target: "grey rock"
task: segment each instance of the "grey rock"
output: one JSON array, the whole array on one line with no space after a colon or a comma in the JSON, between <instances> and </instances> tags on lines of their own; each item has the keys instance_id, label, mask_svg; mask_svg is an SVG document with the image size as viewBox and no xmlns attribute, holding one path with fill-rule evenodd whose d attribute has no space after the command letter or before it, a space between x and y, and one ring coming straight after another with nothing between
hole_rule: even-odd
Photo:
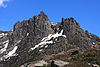
<instances>
[{"instance_id":1,"label":"grey rock","mask_svg":"<svg viewBox=\"0 0 100 67\"><path fill-rule=\"evenodd\" d=\"M58 23L57 23L54 25L51 23L47 16L44 12L42 12L38 15L33 17L28 20L25 20L21 22L17 22L14 26L13 31L8 31L6 32L0 31L0 34L5 33L7 33L7 35L2 36L0 39L0 50L5 47L3 46L6 45L2 43L8 40L9 40L9 42L6 51L5 51L1 54L0 55L0 67L20 67L20 66L30 62L39 60L43 59L46 55L51 55L60 53L60 52L69 50L75 48L79 48L81 50L85 50L89 48L93 45L92 42L96 42L100 41L100 39L94 35L92 39L91 39L88 34L90 33L86 33L74 19L75 18L70 18L64 19L63 17L62 22ZM15 46L18 46L17 50L14 52L19 55L8 57L10 58L5 58L5 57L9 52L13 50ZM33 48L35 47L35 49L33 50L30 49ZM44 38L44 39L42 42L41 40ZM54 37L57 36L58 34L58 37ZM38 45L39 47L35 46ZM64 30L63 31L63 32L60 31ZM95 39L98 38L98 40ZM40 44L43 43L42 45ZM51 37L50 35L51 33ZM51 42L53 43L50 43Z\"/></svg>"}]
</instances>

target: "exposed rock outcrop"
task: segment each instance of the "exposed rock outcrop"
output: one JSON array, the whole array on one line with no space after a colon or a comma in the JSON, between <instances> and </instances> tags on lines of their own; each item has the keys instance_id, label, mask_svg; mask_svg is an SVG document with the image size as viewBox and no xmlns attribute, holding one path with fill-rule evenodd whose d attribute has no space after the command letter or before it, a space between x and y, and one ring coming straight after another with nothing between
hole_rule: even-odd
<instances>
[{"instance_id":1,"label":"exposed rock outcrop","mask_svg":"<svg viewBox=\"0 0 100 67\"><path fill-rule=\"evenodd\" d=\"M45 56L50 55L57 54L61 52L66 51L70 49L77 48L80 50L85 50L89 48L93 45L93 41L95 43L100 41L100 39L94 35L92 39L89 34L91 33L86 33L74 19L75 18L70 18L64 19L64 17L60 23L51 23L47 16L44 12L42 12L38 15L33 17L28 20L26 20L21 22L17 22L14 26L13 31L4 32L0 31L0 67L19 67L24 64L29 62L43 59ZM99 39L96 39L97 38Z\"/></svg>"}]
</instances>

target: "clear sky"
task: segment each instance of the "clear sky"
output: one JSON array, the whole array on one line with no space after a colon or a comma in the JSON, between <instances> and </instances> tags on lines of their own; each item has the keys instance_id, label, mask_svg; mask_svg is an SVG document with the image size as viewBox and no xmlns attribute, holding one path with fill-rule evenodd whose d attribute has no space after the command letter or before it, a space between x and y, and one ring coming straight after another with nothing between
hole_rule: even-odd
<instances>
[{"instance_id":1,"label":"clear sky","mask_svg":"<svg viewBox=\"0 0 100 67\"><path fill-rule=\"evenodd\" d=\"M91 33L93 33L99 36L100 36L100 0L0 0L0 30L10 30L12 29L14 24L18 21L26 20L26 19L30 18L35 15L39 14L40 11L44 11L48 16L51 22L57 22L61 21L61 18L64 17L64 18L73 17L78 21L76 22L79 22L81 26L84 30L88 30Z\"/></svg>"}]
</instances>

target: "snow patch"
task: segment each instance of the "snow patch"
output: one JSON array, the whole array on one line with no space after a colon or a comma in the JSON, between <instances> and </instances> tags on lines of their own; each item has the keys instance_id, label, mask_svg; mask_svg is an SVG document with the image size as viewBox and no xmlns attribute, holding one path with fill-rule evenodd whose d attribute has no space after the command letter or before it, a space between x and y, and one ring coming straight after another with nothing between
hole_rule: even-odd
<instances>
[{"instance_id":1,"label":"snow patch","mask_svg":"<svg viewBox=\"0 0 100 67\"><path fill-rule=\"evenodd\" d=\"M5 36L7 36L7 33L1 33L0 35L0 39L1 38Z\"/></svg>"},{"instance_id":2,"label":"snow patch","mask_svg":"<svg viewBox=\"0 0 100 67\"><path fill-rule=\"evenodd\" d=\"M41 48L45 46L47 44L52 44L53 42L54 41L50 41L46 42L44 41L42 42L37 45L34 45L36 46L30 49L33 50L39 47L41 47Z\"/></svg>"},{"instance_id":3,"label":"snow patch","mask_svg":"<svg viewBox=\"0 0 100 67\"><path fill-rule=\"evenodd\" d=\"M47 45L44 47L47 48L49 46Z\"/></svg>"},{"instance_id":4,"label":"snow patch","mask_svg":"<svg viewBox=\"0 0 100 67\"><path fill-rule=\"evenodd\" d=\"M30 49L33 50L34 50L39 47L41 48L45 46L47 45L45 44L53 44L53 41L51 41L52 37L54 39L61 36L66 38L66 35L63 35L63 31L62 29L60 33L57 32L56 34L50 34L46 37L44 37L38 45L34 45L36 46Z\"/></svg>"},{"instance_id":5,"label":"snow patch","mask_svg":"<svg viewBox=\"0 0 100 67\"><path fill-rule=\"evenodd\" d=\"M50 39L52 38L52 34L47 35L49 36L43 38L41 41L51 40Z\"/></svg>"},{"instance_id":6,"label":"snow patch","mask_svg":"<svg viewBox=\"0 0 100 67\"><path fill-rule=\"evenodd\" d=\"M18 54L15 53L18 47L19 46L15 46L12 51L11 51L6 55L4 56L6 59L13 56L17 56Z\"/></svg>"},{"instance_id":7,"label":"snow patch","mask_svg":"<svg viewBox=\"0 0 100 67\"><path fill-rule=\"evenodd\" d=\"M1 44L4 44L4 49L3 47L0 51L0 55L1 54L6 51L6 50L8 46L9 40L6 41Z\"/></svg>"},{"instance_id":8,"label":"snow patch","mask_svg":"<svg viewBox=\"0 0 100 67\"><path fill-rule=\"evenodd\" d=\"M44 49L40 49L39 52L42 52L43 50Z\"/></svg>"},{"instance_id":9,"label":"snow patch","mask_svg":"<svg viewBox=\"0 0 100 67\"><path fill-rule=\"evenodd\" d=\"M41 41L46 41L52 39L50 38L54 38L54 39L61 36L66 38L66 35L63 35L63 31L62 29L60 33L56 32L58 33L51 35L53 34L49 34L46 38L45 36Z\"/></svg>"},{"instance_id":10,"label":"snow patch","mask_svg":"<svg viewBox=\"0 0 100 67\"><path fill-rule=\"evenodd\" d=\"M29 36L29 33L27 33L27 36Z\"/></svg>"},{"instance_id":11,"label":"snow patch","mask_svg":"<svg viewBox=\"0 0 100 67\"><path fill-rule=\"evenodd\" d=\"M94 41L93 44L96 44Z\"/></svg>"}]
</instances>

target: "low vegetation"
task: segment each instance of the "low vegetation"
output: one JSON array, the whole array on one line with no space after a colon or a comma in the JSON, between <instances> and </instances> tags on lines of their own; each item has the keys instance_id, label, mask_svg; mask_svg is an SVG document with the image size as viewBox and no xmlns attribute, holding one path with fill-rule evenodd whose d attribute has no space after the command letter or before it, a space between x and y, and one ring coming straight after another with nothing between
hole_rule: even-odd
<instances>
[{"instance_id":1,"label":"low vegetation","mask_svg":"<svg viewBox=\"0 0 100 67\"><path fill-rule=\"evenodd\" d=\"M84 51L84 52L77 55L69 58L64 61L75 62L79 62L82 66L81 62L85 62L93 64L96 64L100 66L100 49L90 49L92 50ZM83 65L84 65L84 64L83 63ZM85 65L85 67L86 67L86 66Z\"/></svg>"}]
</instances>

